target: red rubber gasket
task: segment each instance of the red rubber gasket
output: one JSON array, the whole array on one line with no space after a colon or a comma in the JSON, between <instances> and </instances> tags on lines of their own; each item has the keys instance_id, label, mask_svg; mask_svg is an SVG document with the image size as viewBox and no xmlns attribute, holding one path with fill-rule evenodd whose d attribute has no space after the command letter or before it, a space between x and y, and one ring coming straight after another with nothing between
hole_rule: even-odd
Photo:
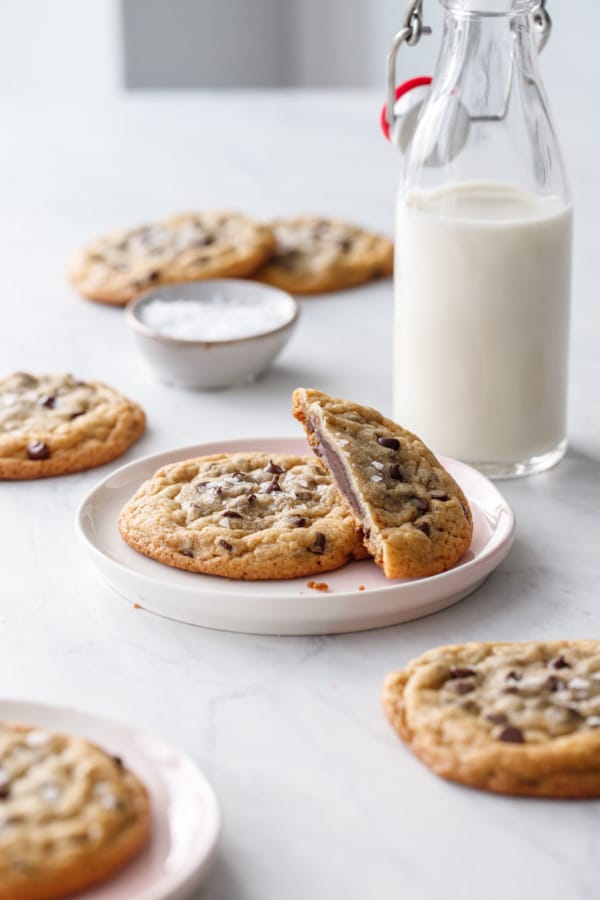
<instances>
[{"instance_id":1,"label":"red rubber gasket","mask_svg":"<svg viewBox=\"0 0 600 900\"><path fill-rule=\"evenodd\" d=\"M395 98L396 102L402 96L415 88L431 84L432 78L428 76L419 76L408 80L397 86L395 90ZM390 140L389 126L387 118L387 104L383 104L380 119L381 128L386 139Z\"/></svg>"}]
</instances>

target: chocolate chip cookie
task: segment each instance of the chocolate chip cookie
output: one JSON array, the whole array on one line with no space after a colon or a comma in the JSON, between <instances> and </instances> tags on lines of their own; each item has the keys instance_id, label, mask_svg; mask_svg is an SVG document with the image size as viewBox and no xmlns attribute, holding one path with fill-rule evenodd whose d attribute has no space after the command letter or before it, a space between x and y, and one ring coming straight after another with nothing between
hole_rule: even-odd
<instances>
[{"instance_id":1,"label":"chocolate chip cookie","mask_svg":"<svg viewBox=\"0 0 600 900\"><path fill-rule=\"evenodd\" d=\"M375 278L389 276L393 269L393 246L389 239L341 221L311 217L301 217L292 219L280 219L272 223L277 243L274 255L253 277L295 294L310 294L333 291L355 286Z\"/></svg>"},{"instance_id":2,"label":"chocolate chip cookie","mask_svg":"<svg viewBox=\"0 0 600 900\"><path fill-rule=\"evenodd\" d=\"M37 376L20 371L0 380L0 479L30 479L71 473L101 465L123 454L145 429L145 416L141 408L109 387L98 382L82 382L67 374Z\"/></svg>"},{"instance_id":3,"label":"chocolate chip cookie","mask_svg":"<svg viewBox=\"0 0 600 900\"><path fill-rule=\"evenodd\" d=\"M297 389L293 396L293 411L296 418L304 425L310 444L329 472L349 510L363 530L366 547L388 578L409 578L433 575L451 568L469 547L472 535L472 517L469 505L460 487L421 440L375 410L313 390Z\"/></svg>"},{"instance_id":4,"label":"chocolate chip cookie","mask_svg":"<svg viewBox=\"0 0 600 900\"><path fill-rule=\"evenodd\" d=\"M390 674L385 681L383 700L385 712L392 726L422 761L442 777L494 792L547 797L600 797L600 640L576 640L516 643L475 643L437 648L412 661L405 670Z\"/></svg>"},{"instance_id":5,"label":"chocolate chip cookie","mask_svg":"<svg viewBox=\"0 0 600 900\"><path fill-rule=\"evenodd\" d=\"M135 855L148 840L150 829L150 808L146 790L136 776L125 768L121 760L108 754L83 739L52 733L31 727L0 723L0 900L53 900L71 895L107 879Z\"/></svg>"},{"instance_id":6,"label":"chocolate chip cookie","mask_svg":"<svg viewBox=\"0 0 600 900\"><path fill-rule=\"evenodd\" d=\"M275 240L270 227L236 212L207 211L177 215L167 219L129 229L116 231L97 238L79 252L69 265L68 275L75 288L88 299L116 305L123 305L140 294L158 285L202 279L249 276L261 266L274 250Z\"/></svg>"},{"instance_id":7,"label":"chocolate chip cookie","mask_svg":"<svg viewBox=\"0 0 600 900\"><path fill-rule=\"evenodd\" d=\"M207 456L168 465L143 485L124 508L119 519L119 530L125 541L138 551L168 565L189 571L249 580L303 577L338 568L350 560L365 557L366 553L351 517L341 503L327 474L314 458L288 455L271 455L258 452Z\"/></svg>"}]
</instances>

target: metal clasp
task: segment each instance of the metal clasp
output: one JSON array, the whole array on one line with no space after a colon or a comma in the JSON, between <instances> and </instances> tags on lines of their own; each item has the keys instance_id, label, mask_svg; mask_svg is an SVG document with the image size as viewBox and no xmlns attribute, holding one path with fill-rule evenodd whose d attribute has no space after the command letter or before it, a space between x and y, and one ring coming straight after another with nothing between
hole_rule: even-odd
<instances>
[{"instance_id":1,"label":"metal clasp","mask_svg":"<svg viewBox=\"0 0 600 900\"><path fill-rule=\"evenodd\" d=\"M407 10L402 28L395 36L387 58L387 119L390 135L392 132L395 121L394 107L396 100L396 61L398 52L402 44L406 43L410 46L415 46L423 34L429 35L433 32L430 27L423 25L422 14L422 8L423 0L412 0Z\"/></svg>"},{"instance_id":2,"label":"metal clasp","mask_svg":"<svg viewBox=\"0 0 600 900\"><path fill-rule=\"evenodd\" d=\"M539 37L538 44L538 53L542 51L548 42L551 33L552 25L552 20L546 8L546 0L539 0L539 2L533 11L532 18L534 26L538 32Z\"/></svg>"}]
</instances>

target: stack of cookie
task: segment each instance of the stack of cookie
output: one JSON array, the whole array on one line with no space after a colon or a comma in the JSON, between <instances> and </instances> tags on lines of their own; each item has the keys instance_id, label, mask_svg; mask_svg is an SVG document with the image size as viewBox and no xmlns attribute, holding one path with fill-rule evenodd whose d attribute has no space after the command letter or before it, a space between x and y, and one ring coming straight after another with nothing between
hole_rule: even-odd
<instances>
[{"instance_id":1,"label":"stack of cookie","mask_svg":"<svg viewBox=\"0 0 600 900\"><path fill-rule=\"evenodd\" d=\"M151 815L147 791L137 777L125 767L121 758L111 756L86 740L29 727L0 723L0 900L52 900L68 896L102 882L127 863L149 840Z\"/></svg>"},{"instance_id":2,"label":"stack of cookie","mask_svg":"<svg viewBox=\"0 0 600 900\"><path fill-rule=\"evenodd\" d=\"M0 479L31 479L72 473L104 464L123 454L144 432L146 420L143 410L136 404L101 382L79 380L68 374L36 375L20 371L0 380Z\"/></svg>"},{"instance_id":3,"label":"stack of cookie","mask_svg":"<svg viewBox=\"0 0 600 900\"><path fill-rule=\"evenodd\" d=\"M124 305L145 291L160 285L214 278L247 277L262 281L296 294L310 294L333 291L358 285L371 279L390 275L393 267L393 246L389 240L347 223L323 218L305 217L277 220L270 224L261 223L237 212L208 211L182 214L151 223L101 236L79 251L69 266L69 278L79 293L92 300L115 305Z\"/></svg>"},{"instance_id":4,"label":"stack of cookie","mask_svg":"<svg viewBox=\"0 0 600 900\"><path fill-rule=\"evenodd\" d=\"M294 393L294 414L302 421L317 457L271 456L261 453L208 456L166 465L142 486L122 511L118 525L123 539L138 551L171 566L195 572L248 580L302 577L336 569L348 561L372 555L388 578L422 577L444 571L455 564L471 544L472 516L464 493L431 452L418 438L372 409L319 392L300 389Z\"/></svg>"},{"instance_id":5,"label":"stack of cookie","mask_svg":"<svg viewBox=\"0 0 600 900\"><path fill-rule=\"evenodd\" d=\"M530 796L583 798L600 796L600 642L592 640L513 643L475 643L437 648L412 661L404 670L390 674L385 682L383 698L385 712L395 730L414 752L439 775L467 785L496 792Z\"/></svg>"}]
</instances>

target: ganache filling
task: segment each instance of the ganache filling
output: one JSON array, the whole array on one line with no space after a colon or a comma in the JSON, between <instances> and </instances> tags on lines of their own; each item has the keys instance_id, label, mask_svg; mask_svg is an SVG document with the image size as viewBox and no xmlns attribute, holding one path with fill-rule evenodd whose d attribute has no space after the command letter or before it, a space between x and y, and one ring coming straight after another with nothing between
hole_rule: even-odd
<instances>
[{"instance_id":1,"label":"ganache filling","mask_svg":"<svg viewBox=\"0 0 600 900\"><path fill-rule=\"evenodd\" d=\"M314 449L317 456L323 458L339 490L359 517L364 516L359 500L354 491L343 462L336 451L326 440L316 421L308 417L307 424L308 430L316 436L318 444Z\"/></svg>"}]
</instances>

